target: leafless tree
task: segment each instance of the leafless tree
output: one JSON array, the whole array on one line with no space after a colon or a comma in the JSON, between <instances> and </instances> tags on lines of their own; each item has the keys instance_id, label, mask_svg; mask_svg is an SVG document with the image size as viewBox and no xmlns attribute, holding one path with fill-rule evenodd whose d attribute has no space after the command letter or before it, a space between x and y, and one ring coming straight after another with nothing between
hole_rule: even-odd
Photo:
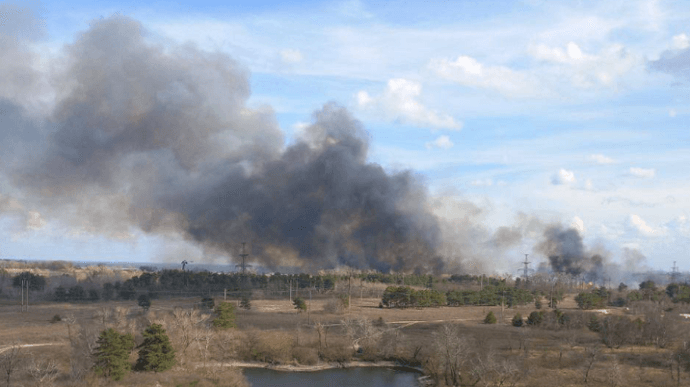
<instances>
[{"instance_id":1,"label":"leafless tree","mask_svg":"<svg viewBox=\"0 0 690 387\"><path fill-rule=\"evenodd\" d=\"M5 349L0 355L0 368L4 374L6 378L6 383L8 387L12 386L11 385L11 379L12 375L16 372L19 367L22 360L21 345L18 343L13 343L9 348Z\"/></svg>"},{"instance_id":2,"label":"leafless tree","mask_svg":"<svg viewBox=\"0 0 690 387\"><path fill-rule=\"evenodd\" d=\"M59 371L57 364L54 359L42 359L38 360L33 358L30 365L27 367L27 371L35 383L37 387L48 387L53 385Z\"/></svg>"},{"instance_id":3,"label":"leafless tree","mask_svg":"<svg viewBox=\"0 0 690 387\"><path fill-rule=\"evenodd\" d=\"M583 371L584 381L583 379L584 384L587 384L593 366L598 359L601 350L597 347L589 347L585 349L585 355L586 359Z\"/></svg>"}]
</instances>

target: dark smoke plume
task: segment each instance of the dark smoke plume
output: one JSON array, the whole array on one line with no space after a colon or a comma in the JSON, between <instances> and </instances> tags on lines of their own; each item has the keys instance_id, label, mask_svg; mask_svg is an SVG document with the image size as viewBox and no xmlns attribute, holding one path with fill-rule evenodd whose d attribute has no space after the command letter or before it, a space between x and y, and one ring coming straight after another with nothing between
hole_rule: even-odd
<instances>
[{"instance_id":1,"label":"dark smoke plume","mask_svg":"<svg viewBox=\"0 0 690 387\"><path fill-rule=\"evenodd\" d=\"M604 273L603 271L606 264L606 254L587 251L583 243L582 237L577 229L573 228L564 228L559 225L553 225L546 228L543 235L543 239L535 248L536 251L548 257L551 270L556 273L562 273L578 277L582 276L586 281L597 281Z\"/></svg>"},{"instance_id":2,"label":"dark smoke plume","mask_svg":"<svg viewBox=\"0 0 690 387\"><path fill-rule=\"evenodd\" d=\"M114 17L97 22L64 50L64 61L52 80L57 100L52 113L44 122L34 123L13 100L0 100L8 114L0 122L3 148L32 149L28 152L8 152L2 161L20 199L40 198L36 205L51 216L61 218L87 231L125 237L132 225L150 233L172 232L232 257L242 241L250 242L252 257L268 267L290 265L309 270L347 266L364 269L438 271L444 266L436 254L440 229L428 206L425 189L410 172L387 174L380 166L367 162L368 142L365 130L345 109L331 103L314 113L311 124L295 144L285 147L283 135L270 108L250 109L245 104L250 95L248 72L226 55L201 51L190 45L164 48L145 42L146 33L138 22L125 17ZM31 139L22 138L21 128L30 128Z\"/></svg>"}]
</instances>

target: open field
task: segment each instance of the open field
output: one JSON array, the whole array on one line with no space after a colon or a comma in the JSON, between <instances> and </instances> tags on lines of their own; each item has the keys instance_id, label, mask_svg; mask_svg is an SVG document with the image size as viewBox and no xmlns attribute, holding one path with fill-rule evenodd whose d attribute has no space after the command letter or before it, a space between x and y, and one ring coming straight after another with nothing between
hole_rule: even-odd
<instances>
[{"instance_id":1,"label":"open field","mask_svg":"<svg viewBox=\"0 0 690 387\"><path fill-rule=\"evenodd\" d=\"M395 309L379 308L379 298L352 297L351 308L340 313L325 312L329 297L319 297L308 301L309 312L298 313L288 299L252 300L252 309L248 311L238 309L236 313L237 328L232 334L207 332L214 337L217 347L210 346L205 358L209 364L201 364L195 349L188 349L190 356L172 371L162 374L130 375L120 384L112 382L108 385L165 385L182 380L200 369L205 370L212 364L216 366L215 374L228 371L219 365L248 360L240 348L250 343L283 343L293 351L262 360L273 364L313 366L326 360L318 360L317 351L336 350L347 353L355 348L363 348L363 353L354 357L346 354L345 358L378 361L398 359L424 369L429 368L428 359L439 344L439 336L445 325L457 326L461 338L466 341L467 351L482 359L491 370L480 385L498 385L501 374L506 385L552 385L583 386L587 369L587 385L601 386L630 385L670 386L690 384L690 377L673 362L675 343L663 348L652 346L625 346L609 348L603 345L599 335L584 328L570 330L558 329L550 330L527 327L518 328L511 326L510 321L518 311L525 317L535 309L532 305L504 309L501 325L501 306L485 307L479 306ZM53 359L61 373L54 385L99 385L99 379L84 377L75 383L72 369L80 335L95 334L109 325L135 333L150 321L169 321L170 327L174 325L173 313L175 309L191 311L198 306L198 298L154 300L151 310L144 312L134 301L79 304L42 303L30 306L29 312L20 313L18 305L0 305L0 355L14 344L30 345L21 350L27 364L33 359ZM377 335L375 340L363 334L352 334L349 330L357 320L370 321ZM568 295L559 306L564 313L579 313L572 298ZM486 325L482 321L490 310L499 318L499 325ZM609 314L623 315L628 312L622 308L609 308ZM18 372L16 380L30 384L31 378ZM322 324L325 340L321 339L314 324ZM331 359L339 359L342 354L331 353ZM681 320L682 327L686 332L690 326ZM63 321L50 322L58 314ZM210 312L201 310L197 314L209 316ZM497 365L502 365L506 371L500 374ZM284 350L276 347L276 353Z\"/></svg>"}]
</instances>

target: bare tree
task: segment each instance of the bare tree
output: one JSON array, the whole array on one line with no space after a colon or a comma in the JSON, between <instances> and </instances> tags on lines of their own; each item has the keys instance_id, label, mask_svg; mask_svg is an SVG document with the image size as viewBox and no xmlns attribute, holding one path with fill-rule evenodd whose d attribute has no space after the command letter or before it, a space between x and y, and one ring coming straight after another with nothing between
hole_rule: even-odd
<instances>
[{"instance_id":1,"label":"bare tree","mask_svg":"<svg viewBox=\"0 0 690 387\"><path fill-rule=\"evenodd\" d=\"M590 374L592 368L598 357L600 353L600 349L596 347L589 347L585 349L585 357L586 355L585 365L583 371L584 380L582 381L587 385Z\"/></svg>"},{"instance_id":2,"label":"bare tree","mask_svg":"<svg viewBox=\"0 0 690 387\"><path fill-rule=\"evenodd\" d=\"M57 364L54 359L44 359L36 360L35 357L27 368L27 371L35 383L37 387L48 387L53 385L59 370Z\"/></svg>"},{"instance_id":3,"label":"bare tree","mask_svg":"<svg viewBox=\"0 0 690 387\"><path fill-rule=\"evenodd\" d=\"M21 346L19 343L13 343L10 347L5 349L0 356L0 368L6 377L6 383L8 387L12 386L11 385L11 379L12 375L16 372L19 367L20 363L22 359Z\"/></svg>"}]
</instances>

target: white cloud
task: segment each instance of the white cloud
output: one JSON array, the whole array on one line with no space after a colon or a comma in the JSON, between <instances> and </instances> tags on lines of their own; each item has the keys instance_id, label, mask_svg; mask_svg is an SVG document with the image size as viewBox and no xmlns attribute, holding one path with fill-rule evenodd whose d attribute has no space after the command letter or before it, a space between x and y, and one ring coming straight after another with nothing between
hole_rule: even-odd
<instances>
[{"instance_id":1,"label":"white cloud","mask_svg":"<svg viewBox=\"0 0 690 387\"><path fill-rule=\"evenodd\" d=\"M485 179L472 180L470 184L474 186L491 186L494 184L493 183L492 179L487 179L489 178Z\"/></svg>"},{"instance_id":2,"label":"white cloud","mask_svg":"<svg viewBox=\"0 0 690 387\"><path fill-rule=\"evenodd\" d=\"M579 217L575 216L572 221L571 223L571 227L577 229L580 234L584 234L586 230L583 220Z\"/></svg>"},{"instance_id":3,"label":"white cloud","mask_svg":"<svg viewBox=\"0 0 690 387\"><path fill-rule=\"evenodd\" d=\"M444 135L440 136L435 140L431 142L427 142L426 144L426 148L429 149L437 148L442 149L448 149L453 148L454 144L447 135Z\"/></svg>"},{"instance_id":4,"label":"white cloud","mask_svg":"<svg viewBox=\"0 0 690 387\"><path fill-rule=\"evenodd\" d=\"M644 168L632 167L628 170L630 174L636 177L645 178L653 178L655 175L655 169L651 168Z\"/></svg>"},{"instance_id":5,"label":"white cloud","mask_svg":"<svg viewBox=\"0 0 690 387\"><path fill-rule=\"evenodd\" d=\"M663 230L658 229L653 227L649 225L639 216L635 214L631 214L628 221L630 226L641 234L647 236L657 236L663 234Z\"/></svg>"},{"instance_id":6,"label":"white cloud","mask_svg":"<svg viewBox=\"0 0 690 387\"><path fill-rule=\"evenodd\" d=\"M442 78L458 83L465 86L491 89L510 97L531 96L537 96L539 88L535 85L536 82L523 73L514 71L508 67L502 66L486 66L480 63L475 59L469 56L461 55L454 61L446 59L432 59L429 64L429 68Z\"/></svg>"},{"instance_id":7,"label":"white cloud","mask_svg":"<svg viewBox=\"0 0 690 387\"><path fill-rule=\"evenodd\" d=\"M676 117L677 113L678 112L674 109L670 109L668 113L669 117L674 118L672 117Z\"/></svg>"},{"instance_id":8,"label":"white cloud","mask_svg":"<svg viewBox=\"0 0 690 387\"><path fill-rule=\"evenodd\" d=\"M297 63L302 61L303 60L303 56L301 52L299 50L295 49L285 49L280 51L281 60L285 63Z\"/></svg>"},{"instance_id":9,"label":"white cloud","mask_svg":"<svg viewBox=\"0 0 690 387\"><path fill-rule=\"evenodd\" d=\"M395 79L390 79L383 94L374 98L365 91L359 91L357 94L357 103L360 108L377 113L383 114L386 118L424 127L430 127L457 130L462 130L462 124L449 115L439 113L426 107L418 101L422 88L420 83L400 78Z\"/></svg>"},{"instance_id":10,"label":"white cloud","mask_svg":"<svg viewBox=\"0 0 690 387\"><path fill-rule=\"evenodd\" d=\"M672 41L672 47L673 49L682 50L687 48L690 47L690 38L685 33L681 33L681 34L673 36Z\"/></svg>"},{"instance_id":11,"label":"white cloud","mask_svg":"<svg viewBox=\"0 0 690 387\"><path fill-rule=\"evenodd\" d=\"M571 184L577 181L576 180L576 179L573 172L562 168L552 177L551 183L555 185L567 184Z\"/></svg>"},{"instance_id":12,"label":"white cloud","mask_svg":"<svg viewBox=\"0 0 690 387\"><path fill-rule=\"evenodd\" d=\"M577 88L587 89L599 86L610 87L615 87L621 77L636 67L640 67L644 62L642 58L633 54L620 44L613 44L606 47L597 54L586 54L575 42L569 42L565 48L557 47L552 47L542 44L530 47L529 51L533 57L552 65L551 69L543 69L544 72L550 72L552 76L557 76L552 80L558 82L563 78L570 79L570 83Z\"/></svg>"},{"instance_id":13,"label":"white cloud","mask_svg":"<svg viewBox=\"0 0 690 387\"><path fill-rule=\"evenodd\" d=\"M45 226L46 222L38 211L29 211L26 221L26 228L30 230L37 230Z\"/></svg>"},{"instance_id":14,"label":"white cloud","mask_svg":"<svg viewBox=\"0 0 690 387\"><path fill-rule=\"evenodd\" d=\"M602 154L592 154L589 158L598 164L602 165L613 164L617 162L613 159Z\"/></svg>"}]
</instances>

